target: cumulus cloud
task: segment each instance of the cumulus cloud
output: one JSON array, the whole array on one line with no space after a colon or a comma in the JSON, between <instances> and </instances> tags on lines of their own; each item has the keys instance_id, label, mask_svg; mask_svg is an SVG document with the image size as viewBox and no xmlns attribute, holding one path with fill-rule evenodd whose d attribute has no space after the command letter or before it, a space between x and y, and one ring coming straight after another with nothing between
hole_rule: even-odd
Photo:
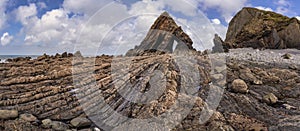
<instances>
[{"instance_id":1,"label":"cumulus cloud","mask_svg":"<svg viewBox=\"0 0 300 131\"><path fill-rule=\"evenodd\" d=\"M256 8L262 10L268 11L272 11L274 10L268 7L258 6L254 8Z\"/></svg>"},{"instance_id":2,"label":"cumulus cloud","mask_svg":"<svg viewBox=\"0 0 300 131\"><path fill-rule=\"evenodd\" d=\"M7 0L0 0L0 32L2 30L5 25L7 18L7 16L5 12L7 2L9 1Z\"/></svg>"},{"instance_id":3,"label":"cumulus cloud","mask_svg":"<svg viewBox=\"0 0 300 131\"><path fill-rule=\"evenodd\" d=\"M71 11L75 13L84 14L88 16L91 16L103 7L112 2L114 1L112 0L64 0L63 5L63 6L66 10Z\"/></svg>"},{"instance_id":4,"label":"cumulus cloud","mask_svg":"<svg viewBox=\"0 0 300 131\"><path fill-rule=\"evenodd\" d=\"M290 14L294 15L294 11L293 13L290 9L291 3L287 0L279 0L274 3L277 5L276 12L280 13L281 14L288 15L292 15Z\"/></svg>"},{"instance_id":5,"label":"cumulus cloud","mask_svg":"<svg viewBox=\"0 0 300 131\"><path fill-rule=\"evenodd\" d=\"M296 16L297 19L300 20L300 16Z\"/></svg>"},{"instance_id":6,"label":"cumulus cloud","mask_svg":"<svg viewBox=\"0 0 300 131\"><path fill-rule=\"evenodd\" d=\"M216 9L221 13L223 18L229 23L232 18L234 14L247 4L247 0L199 0L199 1L202 6L201 6L204 10L208 8L211 8Z\"/></svg>"},{"instance_id":7,"label":"cumulus cloud","mask_svg":"<svg viewBox=\"0 0 300 131\"><path fill-rule=\"evenodd\" d=\"M44 2L38 2L37 5L40 9L44 9L48 7L47 6Z\"/></svg>"},{"instance_id":8,"label":"cumulus cloud","mask_svg":"<svg viewBox=\"0 0 300 131\"><path fill-rule=\"evenodd\" d=\"M32 23L36 21L37 19L37 6L35 4L31 4L27 6L23 6L17 7L19 8L15 11L16 15L16 19L22 23L23 25L27 25Z\"/></svg>"},{"instance_id":9,"label":"cumulus cloud","mask_svg":"<svg viewBox=\"0 0 300 131\"><path fill-rule=\"evenodd\" d=\"M113 0L104 0L99 2L98 0L65 0L61 8L48 11L40 17L37 17L37 9L42 5L32 4L25 6L21 6L15 11L17 20L20 21L23 26L21 31L25 36L24 40L26 44L31 46L38 45L46 48L50 45L57 50L74 51L75 46L84 53L94 54L95 49L99 49L100 53L111 53L119 49L118 53L122 53L140 43L159 14L166 10L171 11L170 13L187 34L189 34L194 42L197 50L199 50L212 47L212 40L216 32L223 38L225 37L226 27L222 25L219 19L209 20L197 9L197 5L200 4L199 0L192 0L183 5L181 0L161 0L157 1L147 0L138 1L129 6L116 2L110 2ZM237 11L243 2L237 2L238 6L229 4L230 7L226 7L215 3L206 3L208 8L217 7L222 7L220 10L224 15L227 14L231 16L233 12ZM224 10L235 7L235 9L227 12ZM171 14L179 14L179 16L174 16ZM72 16L68 15L72 12ZM211 2L209 1L202 1L203 2Z\"/></svg>"},{"instance_id":10,"label":"cumulus cloud","mask_svg":"<svg viewBox=\"0 0 300 131\"><path fill-rule=\"evenodd\" d=\"M213 23L218 25L222 23L221 22L220 20L216 18L217 19L213 19L211 20Z\"/></svg>"},{"instance_id":11,"label":"cumulus cloud","mask_svg":"<svg viewBox=\"0 0 300 131\"><path fill-rule=\"evenodd\" d=\"M13 39L13 35L12 37L8 32L5 32L2 36L0 40L1 44L1 45L5 46L9 44L10 44Z\"/></svg>"}]
</instances>

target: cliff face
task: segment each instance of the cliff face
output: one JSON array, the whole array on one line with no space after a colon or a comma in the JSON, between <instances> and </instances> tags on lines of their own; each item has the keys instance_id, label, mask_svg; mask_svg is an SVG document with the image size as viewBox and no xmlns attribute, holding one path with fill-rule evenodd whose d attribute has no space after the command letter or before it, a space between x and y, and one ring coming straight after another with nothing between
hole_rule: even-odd
<instances>
[{"instance_id":1,"label":"cliff face","mask_svg":"<svg viewBox=\"0 0 300 131\"><path fill-rule=\"evenodd\" d=\"M177 49L180 48L184 48L193 49L192 44L194 43L193 42L189 36L184 32L180 26L178 26L171 16L166 12L163 12L157 19L151 27L147 35L140 45L135 47L135 48L128 51L126 55L130 56L135 55L140 55L150 50L155 51L165 52L169 53L173 52L173 45L176 40L178 44L176 47ZM182 45L186 45L187 46L182 46Z\"/></svg>"},{"instance_id":2,"label":"cliff face","mask_svg":"<svg viewBox=\"0 0 300 131\"><path fill-rule=\"evenodd\" d=\"M290 18L273 12L260 10L253 8L245 7L233 18L229 25L228 31L226 35L225 48L241 48L245 47L260 48L276 49L295 48L300 49L300 22L295 18Z\"/></svg>"}]
</instances>

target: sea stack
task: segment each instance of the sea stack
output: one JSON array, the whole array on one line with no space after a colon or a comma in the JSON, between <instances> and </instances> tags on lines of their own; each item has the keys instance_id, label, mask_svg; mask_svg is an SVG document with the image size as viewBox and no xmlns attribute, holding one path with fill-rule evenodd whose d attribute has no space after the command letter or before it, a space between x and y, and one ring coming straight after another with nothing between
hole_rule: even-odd
<instances>
[{"instance_id":1,"label":"sea stack","mask_svg":"<svg viewBox=\"0 0 300 131\"><path fill-rule=\"evenodd\" d=\"M167 12L163 12L157 19L151 27L147 35L144 39L139 46L137 46L133 49L129 50L126 54L127 56L131 56L142 55L144 51L145 52L152 51L156 51L168 53L172 53L173 51L174 42L176 41L178 43L175 49L185 48L193 50L195 50L192 46L193 42L189 36L182 30L181 26L178 26L174 20Z\"/></svg>"}]
</instances>

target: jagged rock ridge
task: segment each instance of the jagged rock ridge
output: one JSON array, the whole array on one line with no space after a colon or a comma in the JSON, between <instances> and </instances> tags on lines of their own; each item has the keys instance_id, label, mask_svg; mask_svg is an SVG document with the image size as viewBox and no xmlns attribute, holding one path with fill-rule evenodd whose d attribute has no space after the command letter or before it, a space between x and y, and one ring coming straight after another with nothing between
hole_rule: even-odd
<instances>
[{"instance_id":1,"label":"jagged rock ridge","mask_svg":"<svg viewBox=\"0 0 300 131\"><path fill-rule=\"evenodd\" d=\"M178 26L172 17L166 12L163 12L157 19L151 27L147 35L140 45L135 47L135 48L128 51L126 55L129 56L135 55L139 55L143 54L143 52L151 50L154 51L158 51L163 52L172 53L173 51L174 42L176 41L178 44L175 49L190 49L195 50L192 46L193 42L189 36L182 30L181 26Z\"/></svg>"},{"instance_id":2,"label":"jagged rock ridge","mask_svg":"<svg viewBox=\"0 0 300 131\"><path fill-rule=\"evenodd\" d=\"M276 49L295 48L300 49L300 22L295 18L289 18L285 16L273 12L260 10L255 8L245 7L235 15L235 17L231 20L226 36L225 44L224 45L226 49L235 48L240 48L249 47L263 49L267 48L268 49Z\"/></svg>"}]
</instances>

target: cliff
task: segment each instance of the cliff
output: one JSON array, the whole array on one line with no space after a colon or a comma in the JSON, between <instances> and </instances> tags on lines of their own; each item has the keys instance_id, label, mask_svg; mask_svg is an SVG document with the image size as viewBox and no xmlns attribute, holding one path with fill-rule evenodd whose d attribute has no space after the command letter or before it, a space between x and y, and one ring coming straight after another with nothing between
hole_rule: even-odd
<instances>
[{"instance_id":1,"label":"cliff","mask_svg":"<svg viewBox=\"0 0 300 131\"><path fill-rule=\"evenodd\" d=\"M229 24L229 27L226 36L225 44L224 45L225 49L236 48L240 48L249 47L263 49L278 49L293 48L300 49L300 22L295 18L289 18L280 14L268 11L265 11L254 8L245 7L240 11L236 14Z\"/></svg>"}]
</instances>

